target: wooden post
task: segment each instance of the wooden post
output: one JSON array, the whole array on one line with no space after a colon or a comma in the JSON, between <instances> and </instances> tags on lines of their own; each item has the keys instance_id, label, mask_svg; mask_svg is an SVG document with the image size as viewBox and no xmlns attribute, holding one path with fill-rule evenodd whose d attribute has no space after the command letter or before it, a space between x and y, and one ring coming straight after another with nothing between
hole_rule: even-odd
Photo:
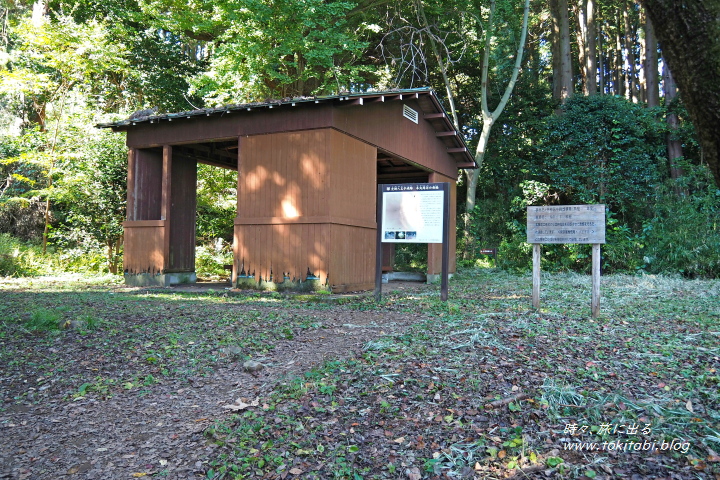
<instances>
[{"instance_id":1,"label":"wooden post","mask_svg":"<svg viewBox=\"0 0 720 480\"><path fill-rule=\"evenodd\" d=\"M165 220L163 232L163 272L169 268L170 264L170 226L171 228L170 212L172 205L171 191L172 187L172 146L168 145L163 145L162 164L162 184L161 207L160 211L161 215L161 220Z\"/></svg>"},{"instance_id":2,"label":"wooden post","mask_svg":"<svg viewBox=\"0 0 720 480\"><path fill-rule=\"evenodd\" d=\"M592 316L593 320L599 316L600 306L600 244L592 244L592 298L591 302Z\"/></svg>"},{"instance_id":3,"label":"wooden post","mask_svg":"<svg viewBox=\"0 0 720 480\"><path fill-rule=\"evenodd\" d=\"M128 149L128 164L127 185L126 220L131 221L137 220L136 201L135 202L136 191L135 187L136 171L136 165L137 149Z\"/></svg>"},{"instance_id":4,"label":"wooden post","mask_svg":"<svg viewBox=\"0 0 720 480\"><path fill-rule=\"evenodd\" d=\"M541 251L542 245L535 243L533 246L533 270L532 275L533 279L532 298L532 305L534 309L539 309L540 305L540 283L541 261Z\"/></svg>"},{"instance_id":5,"label":"wooden post","mask_svg":"<svg viewBox=\"0 0 720 480\"><path fill-rule=\"evenodd\" d=\"M376 257L375 280L375 289L374 293L375 301L378 302L381 300L382 284L382 214L383 203L382 185L378 184L377 190L376 211Z\"/></svg>"},{"instance_id":6,"label":"wooden post","mask_svg":"<svg viewBox=\"0 0 720 480\"><path fill-rule=\"evenodd\" d=\"M450 200L449 183L443 183L444 200L443 211L443 231L441 278L441 301L447 301L448 297L449 265L449 247L450 249L449 233L450 219L449 221Z\"/></svg>"}]
</instances>

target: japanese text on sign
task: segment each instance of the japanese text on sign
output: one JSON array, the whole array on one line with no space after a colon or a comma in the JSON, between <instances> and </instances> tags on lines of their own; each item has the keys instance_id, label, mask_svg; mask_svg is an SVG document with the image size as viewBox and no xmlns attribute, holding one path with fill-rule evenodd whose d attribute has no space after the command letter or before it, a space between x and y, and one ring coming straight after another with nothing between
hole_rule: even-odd
<instances>
[{"instance_id":1,"label":"japanese text on sign","mask_svg":"<svg viewBox=\"0 0 720 480\"><path fill-rule=\"evenodd\" d=\"M533 244L562 244L566 243L587 244L605 244L605 205L564 205L562 206L543 206L527 208L527 242Z\"/></svg>"},{"instance_id":2,"label":"japanese text on sign","mask_svg":"<svg viewBox=\"0 0 720 480\"><path fill-rule=\"evenodd\" d=\"M441 184L414 184L382 185L383 200L382 231L382 242L397 243L443 243L443 205L445 193Z\"/></svg>"}]
</instances>

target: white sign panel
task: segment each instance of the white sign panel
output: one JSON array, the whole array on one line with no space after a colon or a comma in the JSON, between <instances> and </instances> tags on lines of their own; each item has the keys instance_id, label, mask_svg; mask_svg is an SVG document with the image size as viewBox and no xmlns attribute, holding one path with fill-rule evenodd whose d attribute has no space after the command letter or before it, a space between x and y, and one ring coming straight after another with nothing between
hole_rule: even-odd
<instances>
[{"instance_id":1,"label":"white sign panel","mask_svg":"<svg viewBox=\"0 0 720 480\"><path fill-rule=\"evenodd\" d=\"M597 205L571 205L527 207L527 242L533 244L605 244L605 205L599 204Z\"/></svg>"},{"instance_id":2,"label":"white sign panel","mask_svg":"<svg viewBox=\"0 0 720 480\"><path fill-rule=\"evenodd\" d=\"M443 184L431 183L424 184L408 184L382 185L382 198L383 206L381 230L382 242L389 243L443 243L443 218L444 196Z\"/></svg>"}]
</instances>

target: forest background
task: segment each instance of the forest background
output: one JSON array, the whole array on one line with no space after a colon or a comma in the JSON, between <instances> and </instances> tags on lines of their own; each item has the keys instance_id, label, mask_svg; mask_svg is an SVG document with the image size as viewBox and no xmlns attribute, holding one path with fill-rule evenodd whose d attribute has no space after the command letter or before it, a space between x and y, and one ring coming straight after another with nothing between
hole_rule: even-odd
<instances>
[{"instance_id":1,"label":"forest background","mask_svg":"<svg viewBox=\"0 0 720 480\"><path fill-rule=\"evenodd\" d=\"M459 252L462 264L475 265L480 248L499 247L501 267L521 270L529 268L531 246L525 243L525 210L528 205L602 203L607 205L607 243L602 251L604 272L670 273L693 277L720 277L720 193L672 76L645 9L633 1L584 0L570 1L455 0L399 2L383 0L227 0L180 2L173 0L3 0L0 39L0 275L30 275L62 270L122 272L122 222L125 216L126 154L123 136L95 128L95 124L125 118L137 110L151 108L171 112L277 98L433 86L481 165L459 176ZM196 268L200 275L219 274L228 260L236 202L237 173L199 164ZM543 269L587 271L589 245L550 245L545 247ZM401 250L397 260L411 268L423 268L423 248Z\"/></svg>"}]
</instances>

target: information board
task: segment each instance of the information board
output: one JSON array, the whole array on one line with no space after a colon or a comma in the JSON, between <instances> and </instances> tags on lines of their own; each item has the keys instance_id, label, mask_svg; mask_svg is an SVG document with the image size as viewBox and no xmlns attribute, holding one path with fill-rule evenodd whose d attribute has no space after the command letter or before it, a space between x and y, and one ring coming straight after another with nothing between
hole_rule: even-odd
<instances>
[{"instance_id":1,"label":"information board","mask_svg":"<svg viewBox=\"0 0 720 480\"><path fill-rule=\"evenodd\" d=\"M385 243L443 243L443 224L445 185L440 183L426 183L424 184L397 184L381 186L382 200L382 208L381 241Z\"/></svg>"},{"instance_id":2,"label":"information board","mask_svg":"<svg viewBox=\"0 0 720 480\"><path fill-rule=\"evenodd\" d=\"M605 244L605 204L590 205L535 206L527 207L527 243L534 244Z\"/></svg>"}]
</instances>

